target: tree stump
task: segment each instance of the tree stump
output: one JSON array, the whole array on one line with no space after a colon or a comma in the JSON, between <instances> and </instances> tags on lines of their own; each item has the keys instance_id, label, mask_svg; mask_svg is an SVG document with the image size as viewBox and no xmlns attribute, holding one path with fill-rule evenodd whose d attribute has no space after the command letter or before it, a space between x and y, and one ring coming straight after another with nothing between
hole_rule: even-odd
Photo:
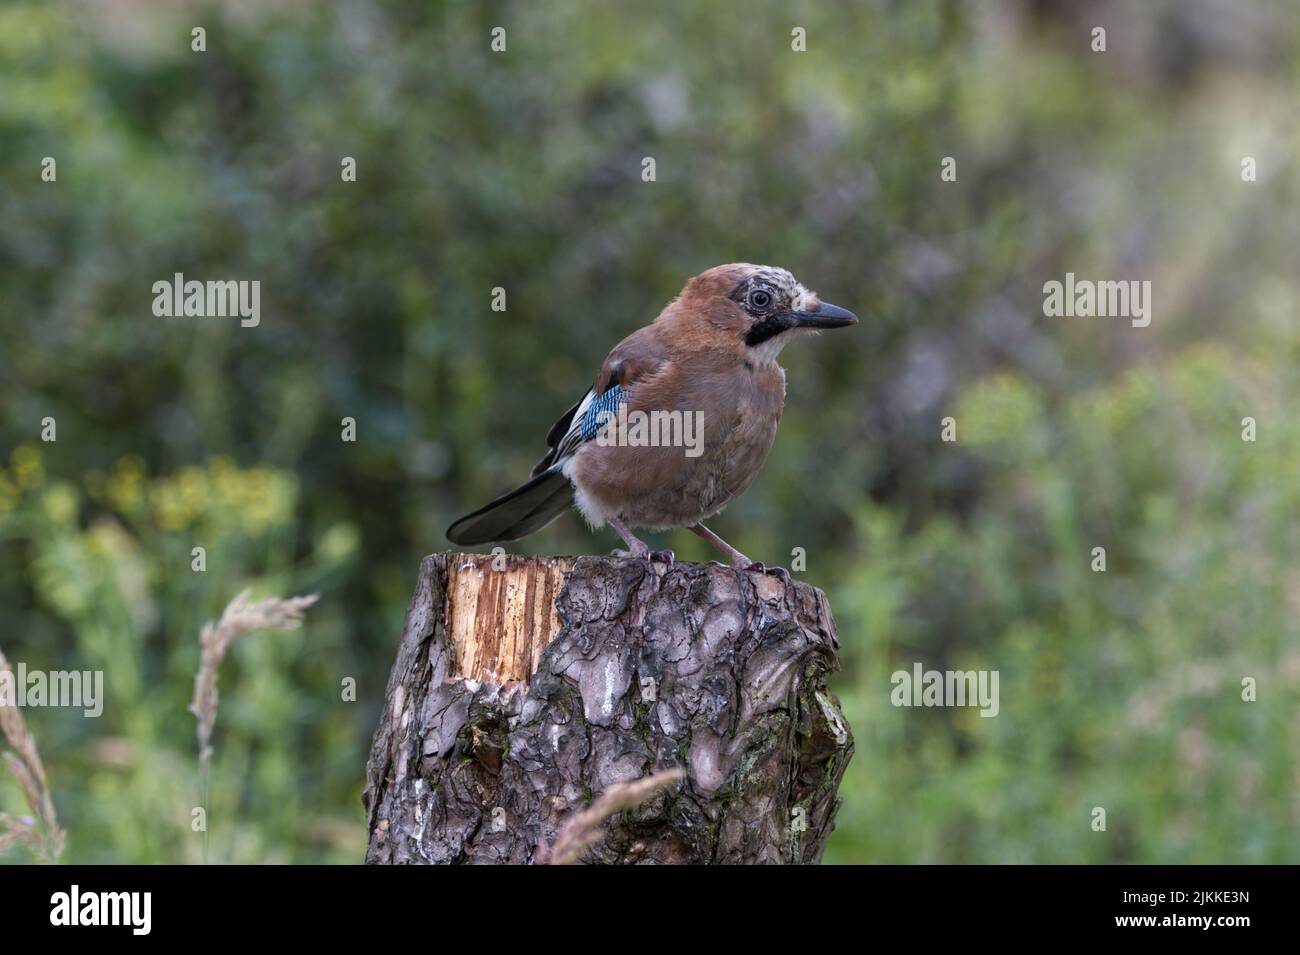
<instances>
[{"instance_id":1,"label":"tree stump","mask_svg":"<svg viewBox=\"0 0 1300 955\"><path fill-rule=\"evenodd\" d=\"M820 860L838 808L837 788L853 749L851 733L824 681L839 664L837 633L823 592L807 584L710 565L609 558L522 558L442 553L423 559L367 765L368 863L527 863L543 860L564 823L610 787L678 767L686 776L642 803L608 819L604 835L582 855L589 863L814 863Z\"/></svg>"}]
</instances>

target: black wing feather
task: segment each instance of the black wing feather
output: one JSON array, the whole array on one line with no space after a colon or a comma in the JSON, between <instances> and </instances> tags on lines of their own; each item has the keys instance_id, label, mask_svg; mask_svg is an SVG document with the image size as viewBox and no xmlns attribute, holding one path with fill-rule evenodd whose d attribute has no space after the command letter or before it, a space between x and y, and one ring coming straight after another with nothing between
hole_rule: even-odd
<instances>
[{"instance_id":1,"label":"black wing feather","mask_svg":"<svg viewBox=\"0 0 1300 955\"><path fill-rule=\"evenodd\" d=\"M556 461L558 447L571 428L574 416L588 396L584 396L553 424L548 433L546 439L548 451L534 466L531 472L531 476L536 477L552 466Z\"/></svg>"},{"instance_id":2,"label":"black wing feather","mask_svg":"<svg viewBox=\"0 0 1300 955\"><path fill-rule=\"evenodd\" d=\"M472 513L458 520L447 529L447 536L453 543L464 546L519 539L545 526L555 519L571 505L573 498L573 489L567 478L558 470L545 472Z\"/></svg>"}]
</instances>

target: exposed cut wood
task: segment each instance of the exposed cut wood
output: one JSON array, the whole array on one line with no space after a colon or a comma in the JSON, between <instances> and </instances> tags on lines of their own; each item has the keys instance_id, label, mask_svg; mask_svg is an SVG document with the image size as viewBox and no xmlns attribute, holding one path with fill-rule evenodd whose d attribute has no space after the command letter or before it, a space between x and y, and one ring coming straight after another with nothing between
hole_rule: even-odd
<instances>
[{"instance_id":1,"label":"exposed cut wood","mask_svg":"<svg viewBox=\"0 0 1300 955\"><path fill-rule=\"evenodd\" d=\"M527 558L514 556L454 555L448 563L448 580L443 611L454 656L452 676L500 684L528 681L542 653L560 627L555 604L566 572L573 566L572 558Z\"/></svg>"}]
</instances>

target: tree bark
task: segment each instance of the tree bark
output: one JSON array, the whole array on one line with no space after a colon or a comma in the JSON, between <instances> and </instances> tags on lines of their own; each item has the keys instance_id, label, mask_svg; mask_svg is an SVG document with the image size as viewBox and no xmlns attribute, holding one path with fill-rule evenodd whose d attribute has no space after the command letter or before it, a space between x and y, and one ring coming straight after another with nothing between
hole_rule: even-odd
<instances>
[{"instance_id":1,"label":"tree bark","mask_svg":"<svg viewBox=\"0 0 1300 955\"><path fill-rule=\"evenodd\" d=\"M824 679L838 664L838 639L825 595L808 584L723 567L614 558L502 558L446 553L423 559L367 765L368 863L531 863L571 817L609 787L678 766L686 778L609 820L604 835L582 857L589 863L814 863L820 860L838 808L837 788L853 749L852 736Z\"/></svg>"}]
</instances>

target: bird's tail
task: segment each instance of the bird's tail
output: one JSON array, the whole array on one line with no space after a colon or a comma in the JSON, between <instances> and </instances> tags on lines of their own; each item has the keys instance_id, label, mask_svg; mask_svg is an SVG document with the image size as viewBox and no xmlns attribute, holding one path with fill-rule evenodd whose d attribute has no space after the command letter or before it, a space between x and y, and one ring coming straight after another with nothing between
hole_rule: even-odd
<instances>
[{"instance_id":1,"label":"bird's tail","mask_svg":"<svg viewBox=\"0 0 1300 955\"><path fill-rule=\"evenodd\" d=\"M573 503L573 488L568 479L557 469L550 469L539 474L523 485L494 500L478 510L458 520L448 528L446 535L453 543L465 546L518 539L545 527Z\"/></svg>"}]
</instances>

